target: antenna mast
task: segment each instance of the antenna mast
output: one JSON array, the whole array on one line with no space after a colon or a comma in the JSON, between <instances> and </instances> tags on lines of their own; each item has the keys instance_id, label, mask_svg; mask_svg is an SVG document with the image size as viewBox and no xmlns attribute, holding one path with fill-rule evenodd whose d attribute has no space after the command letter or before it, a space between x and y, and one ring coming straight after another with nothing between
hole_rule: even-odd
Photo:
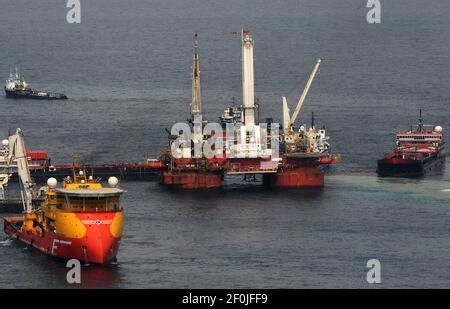
<instances>
[{"instance_id":1,"label":"antenna mast","mask_svg":"<svg viewBox=\"0 0 450 309\"><path fill-rule=\"evenodd\" d=\"M423 122L422 113L422 109L419 109L419 122L418 126L420 132L421 131L423 130Z\"/></svg>"}]
</instances>

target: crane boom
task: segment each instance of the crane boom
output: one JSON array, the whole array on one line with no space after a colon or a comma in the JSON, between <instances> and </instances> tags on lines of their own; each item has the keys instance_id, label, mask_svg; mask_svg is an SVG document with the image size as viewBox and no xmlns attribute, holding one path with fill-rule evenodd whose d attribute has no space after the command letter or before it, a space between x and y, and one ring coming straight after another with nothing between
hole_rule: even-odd
<instances>
[{"instance_id":1,"label":"crane boom","mask_svg":"<svg viewBox=\"0 0 450 309\"><path fill-rule=\"evenodd\" d=\"M313 81L319 70L322 60L321 58L317 58L317 60L312 72L311 73L304 89L299 100L292 116L287 127L288 128L290 128L293 124L298 116L299 113L306 97L308 93Z\"/></svg>"},{"instance_id":2,"label":"crane boom","mask_svg":"<svg viewBox=\"0 0 450 309\"><path fill-rule=\"evenodd\" d=\"M22 192L22 199L25 213L29 214L33 212L33 208L32 201L35 194L35 185L30 175L23 132L19 127L14 135L9 136L9 148L8 155L6 163L8 167L12 165L15 160L17 163L18 175L22 186L21 194Z\"/></svg>"}]
</instances>

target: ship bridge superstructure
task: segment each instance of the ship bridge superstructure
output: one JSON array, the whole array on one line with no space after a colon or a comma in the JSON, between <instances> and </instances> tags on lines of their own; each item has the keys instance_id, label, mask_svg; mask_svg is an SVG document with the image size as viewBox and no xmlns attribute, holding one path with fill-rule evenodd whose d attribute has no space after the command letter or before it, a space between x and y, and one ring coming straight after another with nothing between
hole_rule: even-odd
<instances>
[{"instance_id":1,"label":"ship bridge superstructure","mask_svg":"<svg viewBox=\"0 0 450 309\"><path fill-rule=\"evenodd\" d=\"M400 132L396 134L396 143L398 148L413 147L442 147L444 143L443 138L443 128L440 126L427 125L423 124L422 111L423 110L419 110L419 121L416 127L408 131Z\"/></svg>"},{"instance_id":2,"label":"ship bridge superstructure","mask_svg":"<svg viewBox=\"0 0 450 309\"><path fill-rule=\"evenodd\" d=\"M10 73L9 77L6 81L5 88L8 90L23 90L28 89L28 85L22 77L21 75L18 67L16 67L15 72L14 74Z\"/></svg>"}]
</instances>

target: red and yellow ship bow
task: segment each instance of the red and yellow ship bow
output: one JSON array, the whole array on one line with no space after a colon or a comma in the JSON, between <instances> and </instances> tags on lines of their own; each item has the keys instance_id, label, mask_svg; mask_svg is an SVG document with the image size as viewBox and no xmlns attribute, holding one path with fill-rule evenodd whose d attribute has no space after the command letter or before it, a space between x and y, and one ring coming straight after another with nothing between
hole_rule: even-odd
<instances>
[{"instance_id":1,"label":"red and yellow ship bow","mask_svg":"<svg viewBox=\"0 0 450 309\"><path fill-rule=\"evenodd\" d=\"M124 218L124 212L120 205L120 200L124 191L115 187L118 180L112 176L109 180L111 187L103 187L99 181L85 177L82 170L78 175L74 175L73 182L69 177L65 179L61 188L56 188L56 180L52 178L48 181L45 199L41 207L32 214L26 214L22 217L9 217L4 219L4 227L5 233L49 255L64 259L76 259L88 263L104 264L115 260L118 251L123 230Z\"/></svg>"}]
</instances>

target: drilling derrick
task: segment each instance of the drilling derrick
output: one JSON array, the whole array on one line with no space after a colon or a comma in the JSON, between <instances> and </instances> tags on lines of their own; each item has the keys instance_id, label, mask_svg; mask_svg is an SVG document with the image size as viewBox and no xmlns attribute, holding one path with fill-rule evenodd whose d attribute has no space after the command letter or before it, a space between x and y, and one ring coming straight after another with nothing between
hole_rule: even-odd
<instances>
[{"instance_id":1,"label":"drilling derrick","mask_svg":"<svg viewBox=\"0 0 450 309\"><path fill-rule=\"evenodd\" d=\"M202 108L200 78L199 47L198 36L199 35L195 34L193 47L194 47L192 70L192 100L190 106L190 112L191 116L188 120L192 126L192 135L187 143L181 148L176 149L181 152L181 157L174 157L173 152L169 157L168 170L162 172L161 182L166 185L188 189L209 188L218 187L221 185L223 177L223 168L216 160L205 157L203 153L203 144L206 142L203 134L203 129L207 122L202 119ZM172 136L168 138L174 138L171 143L182 136ZM223 152L221 149L217 151Z\"/></svg>"},{"instance_id":2,"label":"drilling derrick","mask_svg":"<svg viewBox=\"0 0 450 309\"><path fill-rule=\"evenodd\" d=\"M193 126L193 138L194 148L200 149L203 142L202 128L203 128L201 95L200 76L199 48L198 35L199 34L195 33L194 38L194 42L193 46L194 50L193 56L192 71L192 90L191 113L191 118L190 120Z\"/></svg>"}]
</instances>

